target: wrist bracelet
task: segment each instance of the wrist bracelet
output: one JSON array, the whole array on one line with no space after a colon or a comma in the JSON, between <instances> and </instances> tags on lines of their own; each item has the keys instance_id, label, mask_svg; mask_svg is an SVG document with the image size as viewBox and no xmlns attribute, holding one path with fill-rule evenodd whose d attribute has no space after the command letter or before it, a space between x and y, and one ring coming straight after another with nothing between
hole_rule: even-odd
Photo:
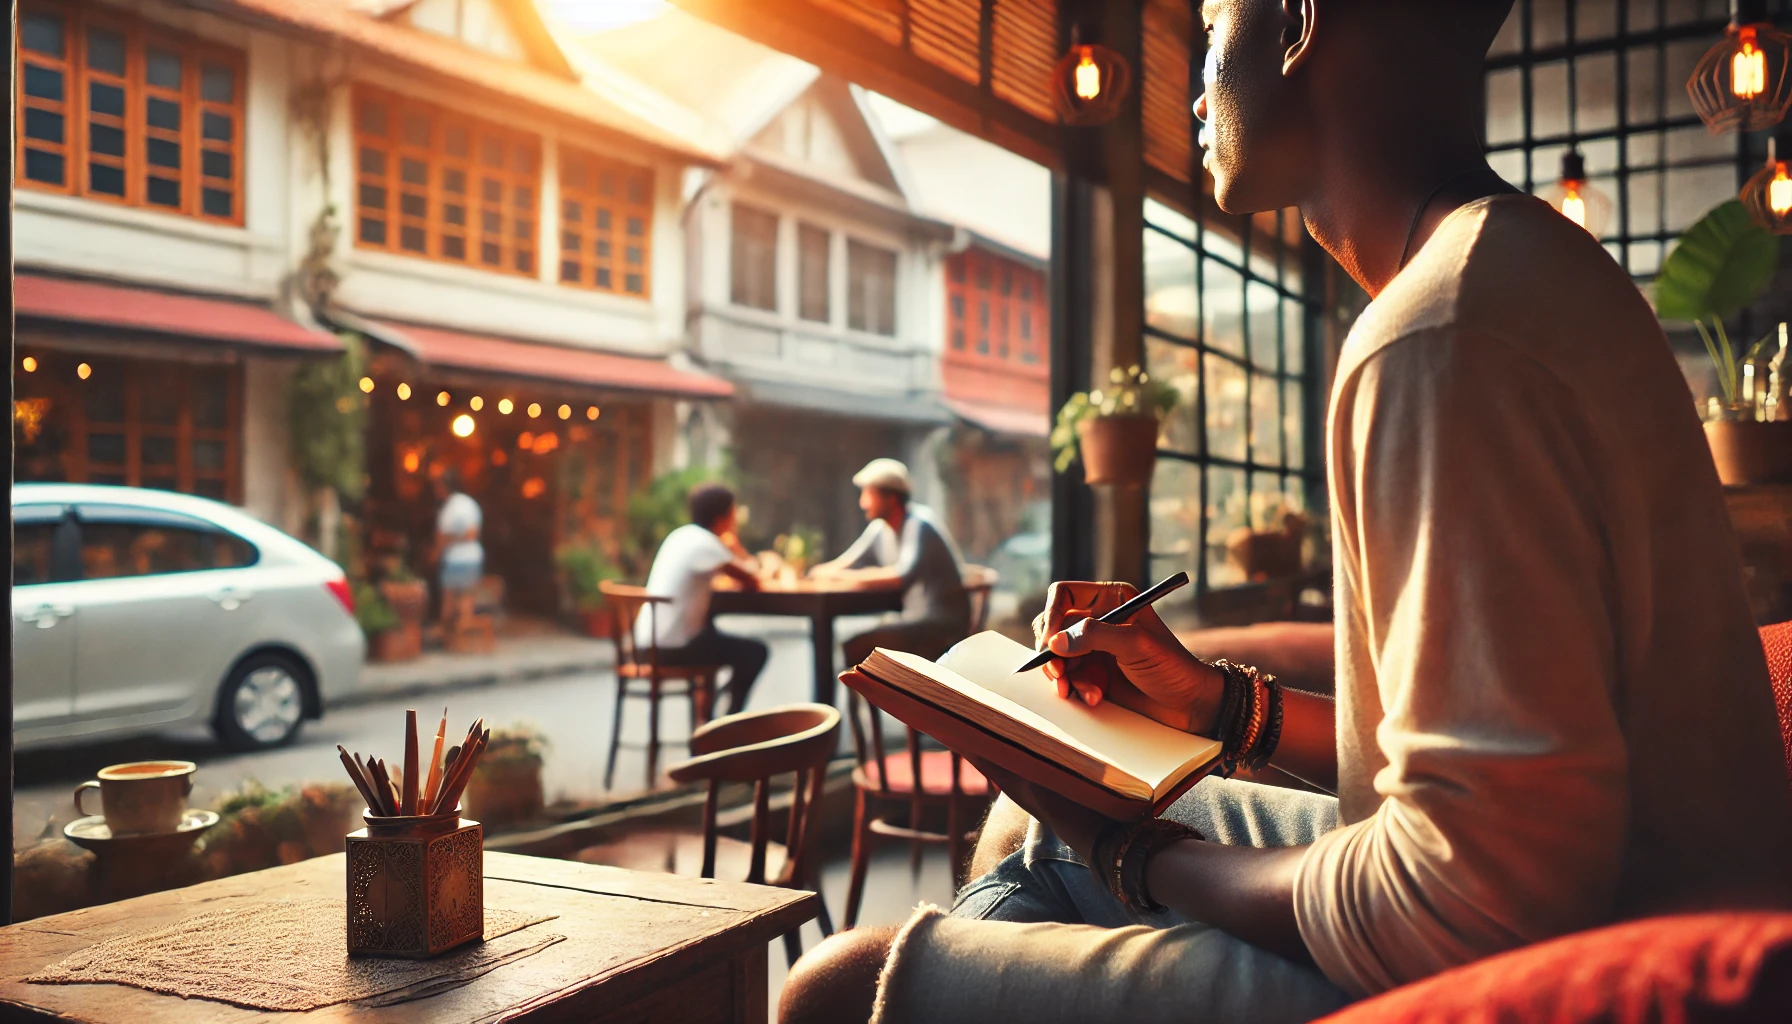
<instances>
[{"instance_id":1,"label":"wrist bracelet","mask_svg":"<svg viewBox=\"0 0 1792 1024\"><path fill-rule=\"evenodd\" d=\"M1197 830L1174 820L1155 818L1134 825L1118 855L1115 873L1119 883L1116 894L1124 906L1133 911L1156 912L1164 910L1164 906L1150 896L1145 874L1151 856L1163 847L1182 840L1203 838Z\"/></svg>"}]
</instances>

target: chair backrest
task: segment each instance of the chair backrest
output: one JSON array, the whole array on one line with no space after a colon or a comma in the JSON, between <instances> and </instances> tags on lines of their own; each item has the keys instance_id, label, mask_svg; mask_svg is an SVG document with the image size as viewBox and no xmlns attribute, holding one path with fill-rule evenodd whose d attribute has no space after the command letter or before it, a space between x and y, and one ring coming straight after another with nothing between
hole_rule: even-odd
<instances>
[{"instance_id":1,"label":"chair backrest","mask_svg":"<svg viewBox=\"0 0 1792 1024\"><path fill-rule=\"evenodd\" d=\"M880 798L891 798L889 761L886 750L882 713L875 705L864 699L850 683L846 683L848 694L848 721L853 737L856 760L867 776L875 780ZM909 792L917 798L923 793L921 735L915 728L905 726L905 739L911 788ZM948 789L953 800L964 796L962 786L963 764L961 755L953 751L950 755L951 775ZM843 683L857 670L849 670L840 677Z\"/></svg>"},{"instance_id":2,"label":"chair backrest","mask_svg":"<svg viewBox=\"0 0 1792 1024\"><path fill-rule=\"evenodd\" d=\"M1759 633L1770 672L1770 676L1782 738L1787 759L1789 781L1792 781L1792 621L1760 627Z\"/></svg>"},{"instance_id":3,"label":"chair backrest","mask_svg":"<svg viewBox=\"0 0 1792 1024\"><path fill-rule=\"evenodd\" d=\"M657 620L659 615L668 614L662 606L671 604L670 598L653 595L642 587L603 581L598 584L605 606L613 617L612 642L614 646L618 665L657 664ZM643 608L648 608L650 642L644 650L636 641L635 624Z\"/></svg>"},{"instance_id":4,"label":"chair backrest","mask_svg":"<svg viewBox=\"0 0 1792 1024\"><path fill-rule=\"evenodd\" d=\"M815 817L818 813L826 769L835 748L840 716L835 708L818 704L802 704L726 716L705 724L692 734L690 747L693 757L670 767L667 774L674 782L708 781L708 792L704 813L704 851L702 877L715 877L718 795L721 784L752 782L755 787L751 836L752 850L747 882L765 884L766 850L770 835L770 781L776 777L789 774L796 776L785 841L788 857L783 875L770 884L803 884L810 876Z\"/></svg>"},{"instance_id":5,"label":"chair backrest","mask_svg":"<svg viewBox=\"0 0 1792 1024\"><path fill-rule=\"evenodd\" d=\"M963 567L964 584L971 603L971 620L970 633L974 635L987 629L991 591L1000 578L996 569L985 566L970 564Z\"/></svg>"}]
</instances>

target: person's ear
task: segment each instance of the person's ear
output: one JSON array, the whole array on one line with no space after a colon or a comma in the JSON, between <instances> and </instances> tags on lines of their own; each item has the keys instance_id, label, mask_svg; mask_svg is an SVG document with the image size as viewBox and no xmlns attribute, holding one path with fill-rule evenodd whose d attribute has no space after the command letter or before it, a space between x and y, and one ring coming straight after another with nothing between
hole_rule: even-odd
<instances>
[{"instance_id":1,"label":"person's ear","mask_svg":"<svg viewBox=\"0 0 1792 1024\"><path fill-rule=\"evenodd\" d=\"M1283 24L1282 45L1284 52L1283 73L1286 78L1309 60L1312 50L1316 18L1315 14L1316 0L1282 0L1280 13Z\"/></svg>"}]
</instances>

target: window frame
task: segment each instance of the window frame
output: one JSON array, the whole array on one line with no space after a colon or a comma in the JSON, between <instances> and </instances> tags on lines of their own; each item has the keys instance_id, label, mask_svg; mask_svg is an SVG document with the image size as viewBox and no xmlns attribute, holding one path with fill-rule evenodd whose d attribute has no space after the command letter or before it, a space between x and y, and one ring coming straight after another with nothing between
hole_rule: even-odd
<instances>
[{"instance_id":1,"label":"window frame","mask_svg":"<svg viewBox=\"0 0 1792 1024\"><path fill-rule=\"evenodd\" d=\"M730 271L730 301L732 305L774 313L779 311L779 279L778 256L781 219L776 212L749 202L734 200L729 207ZM742 233L743 215L746 223L770 228L769 236L753 236ZM758 301L760 291L765 291L765 305Z\"/></svg>"},{"instance_id":2,"label":"window frame","mask_svg":"<svg viewBox=\"0 0 1792 1024\"><path fill-rule=\"evenodd\" d=\"M229 226L244 225L247 187L245 171L246 56L241 50L156 24L128 12L89 3L47 4L33 0L21 5L20 18L48 15L62 22L63 52L59 59L25 48L21 32L13 57L19 84L16 99L19 111L46 110L62 117L64 139L56 145L27 135L22 119L15 143L16 184L23 189L67 195ZM152 139L177 145L179 202L171 206L148 199L149 150ZM89 30L112 30L123 38L125 66L123 77L89 66ZM147 82L148 51L153 48L174 52L182 61L181 89L174 92ZM26 65L50 66L62 76L63 97L58 105L25 93ZM31 151L56 153L64 162L61 184L25 176ZM96 114L92 103L95 78L123 90L124 115ZM179 129L151 128L147 112L149 99L177 99ZM227 70L231 77L231 100L225 103L204 98L207 68ZM123 194L94 190L91 174L95 163L120 169L123 179ZM125 152L120 156L94 152L92 128L96 126L120 131ZM228 153L230 178L226 187L206 172L206 153ZM231 127L229 140L208 139L205 134L206 113L228 115ZM207 192L228 192L232 203L229 217L206 212Z\"/></svg>"},{"instance_id":3,"label":"window frame","mask_svg":"<svg viewBox=\"0 0 1792 1024\"><path fill-rule=\"evenodd\" d=\"M1050 309L1045 270L974 244L946 258L946 330L944 351L951 360L990 366L1022 366L1044 375L1050 372L1047 357ZM983 305L991 309L988 351L979 348ZM1005 296L1000 288L1001 273L1009 274L1010 288ZM992 271L986 285L980 272L987 264ZM1031 286L1031 298L1022 294ZM1031 337L1022 337L1023 325Z\"/></svg>"},{"instance_id":4,"label":"window frame","mask_svg":"<svg viewBox=\"0 0 1792 1024\"><path fill-rule=\"evenodd\" d=\"M900 325L901 255L899 250L848 235L846 248L847 300L847 326L850 330L891 338L898 337ZM861 260L868 259L888 260L888 287L875 294L868 284L882 279L881 275L870 275L860 272L874 268L862 266Z\"/></svg>"},{"instance_id":5,"label":"window frame","mask_svg":"<svg viewBox=\"0 0 1792 1024\"><path fill-rule=\"evenodd\" d=\"M831 285L833 233L829 229L800 220L797 224L797 317L805 322L832 323ZM810 260L814 253L809 243L819 239L819 269L810 266ZM812 294L812 287L819 285L819 294Z\"/></svg>"},{"instance_id":6,"label":"window frame","mask_svg":"<svg viewBox=\"0 0 1792 1024\"><path fill-rule=\"evenodd\" d=\"M506 127L359 80L351 86L351 129L354 182L352 228L355 248L536 280L540 273L539 233L541 216L543 143L540 134ZM407 138L405 131L408 115L426 119L429 136L424 144ZM371 104L384 104L384 134L371 130L366 115ZM424 182L407 182L404 173L406 161L421 163L425 170ZM465 133L465 154L452 152L448 141L457 129ZM492 165L485 154L488 142L500 143L500 165ZM497 263L485 259L495 217ZM405 237L408 230L421 231L422 249L408 247ZM385 203L377 208L366 202L370 189L382 190ZM463 191L455 193L447 186L450 172L462 175ZM383 155L379 171L371 171L365 157L369 151ZM367 224L381 223L383 240L369 241ZM407 212L406 199L421 200L423 214ZM459 205L462 219L457 225L446 213ZM489 198L487 186L495 182L499 190L496 202ZM461 248L460 256L446 251L454 243Z\"/></svg>"},{"instance_id":7,"label":"window frame","mask_svg":"<svg viewBox=\"0 0 1792 1024\"><path fill-rule=\"evenodd\" d=\"M641 299L651 299L655 180L652 168L604 156L580 147L562 144L559 159L559 211L556 219L560 249L555 279L562 285ZM629 271L629 228L638 219L643 229L638 241L640 255L637 271ZM606 195L602 188L605 174L615 175L613 193ZM606 211L611 224L606 229L602 222ZM639 281L631 281L630 273L638 273Z\"/></svg>"}]
</instances>

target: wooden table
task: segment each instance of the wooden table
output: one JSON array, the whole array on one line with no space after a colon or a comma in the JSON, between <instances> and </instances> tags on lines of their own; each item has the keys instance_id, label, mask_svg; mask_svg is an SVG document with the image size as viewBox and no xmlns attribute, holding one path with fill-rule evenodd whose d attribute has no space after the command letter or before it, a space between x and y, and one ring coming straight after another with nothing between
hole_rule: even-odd
<instances>
[{"instance_id":1,"label":"wooden table","mask_svg":"<svg viewBox=\"0 0 1792 1024\"><path fill-rule=\"evenodd\" d=\"M835 704L836 682L833 621L836 616L901 611L904 594L898 589L854 589L808 581L793 583L765 583L759 591L729 590L718 587L713 591L710 609L712 615L728 613L804 617L810 620L811 628L815 702L831 706Z\"/></svg>"},{"instance_id":2,"label":"wooden table","mask_svg":"<svg viewBox=\"0 0 1792 1024\"><path fill-rule=\"evenodd\" d=\"M117 1024L230 1024L279 1018L284 1021L366 1021L411 1024L465 1024L497 1020L533 1022L764 1022L767 1018L767 943L816 916L819 897L794 890L638 872L573 862L489 852L485 854L486 906L560 915L533 928L567 937L536 954L508 963L458 988L423 999L379 1008L342 1004L301 1014L273 1014L205 1000L186 1000L117 984L35 985L20 980L95 942L127 932L171 925L200 913L276 899L344 892L344 857L335 855L0 928L0 1019ZM343 922L331 919L318 926L342 929Z\"/></svg>"}]
</instances>

